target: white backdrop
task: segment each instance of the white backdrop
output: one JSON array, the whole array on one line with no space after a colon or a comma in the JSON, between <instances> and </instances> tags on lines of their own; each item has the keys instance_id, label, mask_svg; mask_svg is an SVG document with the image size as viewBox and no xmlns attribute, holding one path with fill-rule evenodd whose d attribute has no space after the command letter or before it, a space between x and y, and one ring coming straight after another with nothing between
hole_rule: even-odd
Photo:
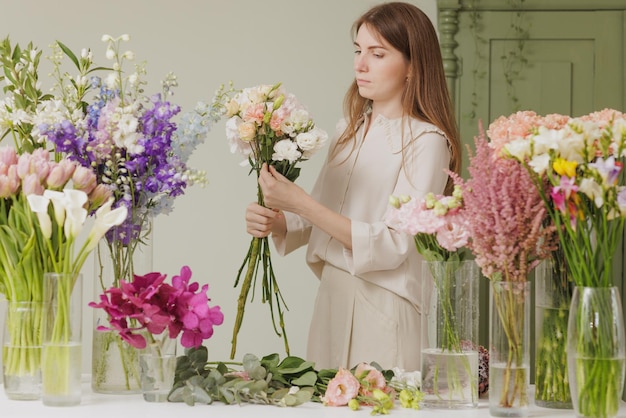
<instances>
[{"instance_id":1,"label":"white backdrop","mask_svg":"<svg viewBox=\"0 0 626 418\"><path fill-rule=\"evenodd\" d=\"M173 99L185 111L191 109L198 100L209 101L218 86L231 80L240 88L280 81L307 106L318 126L332 134L336 122L341 116L343 95L353 78L352 62L353 50L350 29L354 20L378 0L109 0L105 1L63 0L52 2L36 0L0 0L0 36L24 46L31 41L49 54L48 45L58 39L78 53L83 48L91 48L97 63L107 64L101 35L130 34L131 40L125 47L135 52L137 60L147 60L149 92L160 92L160 80L171 70L178 76L179 86ZM212 360L228 360L239 289L232 286L250 241L243 218L246 205L257 198L255 179L247 176L247 169L239 166L241 156L229 154L222 121L213 128L208 139L192 156L191 165L207 172L209 183L205 188L192 188L179 198L171 215L158 217L155 222L154 269L172 276L185 264L191 267L194 280L210 284L209 297L224 311L225 321L206 343ZM289 309L285 318L292 354L305 357L307 330L318 283L305 264L303 248L286 258L274 257L274 268ZM240 360L245 353L285 355L282 340L275 335L271 326L268 306L257 297L248 307L239 336L236 360ZM297 183L309 191L325 154L324 150L302 165L302 174ZM85 307L83 371L90 372L92 315L91 308ZM88 260L84 270L84 302L93 300L93 260ZM410 0L423 10L436 22L436 0ZM53 84L44 70L40 78L46 88Z\"/></svg>"}]
</instances>

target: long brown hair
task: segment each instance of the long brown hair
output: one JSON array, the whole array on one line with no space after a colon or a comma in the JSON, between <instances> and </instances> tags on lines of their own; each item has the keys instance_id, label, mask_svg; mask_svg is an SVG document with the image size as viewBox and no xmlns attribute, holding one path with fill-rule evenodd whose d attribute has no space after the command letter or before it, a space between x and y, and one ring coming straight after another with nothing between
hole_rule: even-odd
<instances>
[{"instance_id":1,"label":"long brown hair","mask_svg":"<svg viewBox=\"0 0 626 418\"><path fill-rule=\"evenodd\" d=\"M449 168L452 172L461 173L461 147L452 103L447 87L441 54L436 32L429 18L416 6L401 2L391 2L375 6L366 12L353 24L352 31L354 39L360 27L365 24L403 54L409 65L409 76L402 99L403 114L431 123L443 131L448 140L451 157ZM355 141L355 135L362 122L362 115L371 107L371 100L364 98L359 94L355 78L346 94L344 100L344 111L348 120L348 124L338 141L336 151L348 145L349 141ZM449 194L453 187L453 181L449 177L445 192Z\"/></svg>"}]
</instances>

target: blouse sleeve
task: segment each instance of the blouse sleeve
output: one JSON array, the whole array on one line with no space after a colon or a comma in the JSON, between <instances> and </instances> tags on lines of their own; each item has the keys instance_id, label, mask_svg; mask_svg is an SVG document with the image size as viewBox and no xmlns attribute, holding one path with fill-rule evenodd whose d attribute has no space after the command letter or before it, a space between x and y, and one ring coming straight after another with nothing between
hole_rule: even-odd
<instances>
[{"instance_id":1,"label":"blouse sleeve","mask_svg":"<svg viewBox=\"0 0 626 418\"><path fill-rule=\"evenodd\" d=\"M395 269L405 262L409 253L415 251L414 240L412 236L393 230L382 220L372 223L352 220L352 251L344 250L344 255L351 274L356 275L362 275L369 272ZM415 139L405 151L405 166L400 172L393 192L393 196L408 195L420 200L426 193L431 192L438 194L443 193L448 177L445 171L449 168L450 154L446 138L439 133L427 132Z\"/></svg>"}]
</instances>

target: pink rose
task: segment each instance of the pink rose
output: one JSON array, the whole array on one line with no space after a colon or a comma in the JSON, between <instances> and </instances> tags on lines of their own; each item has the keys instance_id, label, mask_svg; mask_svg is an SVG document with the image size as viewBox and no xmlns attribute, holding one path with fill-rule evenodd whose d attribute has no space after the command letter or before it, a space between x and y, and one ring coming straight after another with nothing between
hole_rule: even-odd
<instances>
[{"instance_id":1,"label":"pink rose","mask_svg":"<svg viewBox=\"0 0 626 418\"><path fill-rule=\"evenodd\" d=\"M359 382L353 374L348 369L340 368L334 378L329 382L325 393L322 399L323 403L328 406L343 406L347 405L349 401L355 398L359 392L360 386Z\"/></svg>"}]
</instances>

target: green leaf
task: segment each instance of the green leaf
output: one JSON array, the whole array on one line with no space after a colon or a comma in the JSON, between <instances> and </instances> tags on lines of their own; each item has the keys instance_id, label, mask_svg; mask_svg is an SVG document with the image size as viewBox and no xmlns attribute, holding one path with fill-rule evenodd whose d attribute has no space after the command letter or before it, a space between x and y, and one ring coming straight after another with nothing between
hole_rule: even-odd
<instances>
[{"instance_id":1,"label":"green leaf","mask_svg":"<svg viewBox=\"0 0 626 418\"><path fill-rule=\"evenodd\" d=\"M75 55L66 45L59 41L57 41L57 43L61 49L75 65L78 69L80 69L80 65L79 61Z\"/></svg>"},{"instance_id":2,"label":"green leaf","mask_svg":"<svg viewBox=\"0 0 626 418\"><path fill-rule=\"evenodd\" d=\"M301 376L295 379L291 380L291 384L297 386L301 387L306 386L314 386L317 380L317 375L315 371L309 371L307 372Z\"/></svg>"},{"instance_id":3,"label":"green leaf","mask_svg":"<svg viewBox=\"0 0 626 418\"><path fill-rule=\"evenodd\" d=\"M278 353L274 353L269 355L265 356L261 359L261 364L268 369L274 368L278 366L279 365L279 361L280 359Z\"/></svg>"}]
</instances>

